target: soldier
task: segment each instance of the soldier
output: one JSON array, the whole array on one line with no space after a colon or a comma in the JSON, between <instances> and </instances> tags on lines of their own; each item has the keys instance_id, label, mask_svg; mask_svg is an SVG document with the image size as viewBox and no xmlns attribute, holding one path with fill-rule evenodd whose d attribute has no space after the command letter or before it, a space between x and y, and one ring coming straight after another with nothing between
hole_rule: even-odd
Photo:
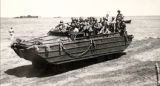
<instances>
[{"instance_id":1,"label":"soldier","mask_svg":"<svg viewBox=\"0 0 160 86\"><path fill-rule=\"evenodd\" d=\"M112 17L112 19L109 23L109 31L113 32L111 33L115 32L115 25L116 21L115 23L115 17Z\"/></svg>"},{"instance_id":2,"label":"soldier","mask_svg":"<svg viewBox=\"0 0 160 86\"><path fill-rule=\"evenodd\" d=\"M60 24L59 24L54 28L56 28L61 31L64 32L65 30L65 25L61 19Z\"/></svg>"},{"instance_id":3,"label":"soldier","mask_svg":"<svg viewBox=\"0 0 160 86\"><path fill-rule=\"evenodd\" d=\"M79 31L80 33L83 29L85 25L84 19L82 18L80 19L79 20Z\"/></svg>"},{"instance_id":4,"label":"soldier","mask_svg":"<svg viewBox=\"0 0 160 86\"><path fill-rule=\"evenodd\" d=\"M97 35L100 31L102 28L101 20L100 22L97 22L97 19L96 21L93 28L94 28L94 35Z\"/></svg>"},{"instance_id":5,"label":"soldier","mask_svg":"<svg viewBox=\"0 0 160 86\"><path fill-rule=\"evenodd\" d=\"M108 31L107 32L109 24L108 23L108 16L110 15L106 15L106 17L103 17L102 26L103 26L100 32L101 33L106 34Z\"/></svg>"},{"instance_id":6,"label":"soldier","mask_svg":"<svg viewBox=\"0 0 160 86\"><path fill-rule=\"evenodd\" d=\"M103 23L103 19L101 17L99 20L99 23L103 24L101 23Z\"/></svg>"},{"instance_id":7,"label":"soldier","mask_svg":"<svg viewBox=\"0 0 160 86\"><path fill-rule=\"evenodd\" d=\"M84 21L83 17L79 17L79 23L80 23Z\"/></svg>"},{"instance_id":8,"label":"soldier","mask_svg":"<svg viewBox=\"0 0 160 86\"><path fill-rule=\"evenodd\" d=\"M123 19L123 15L122 15L120 10L117 11L118 13L116 17L116 23L118 21L122 21Z\"/></svg>"},{"instance_id":9,"label":"soldier","mask_svg":"<svg viewBox=\"0 0 160 86\"><path fill-rule=\"evenodd\" d=\"M91 34L91 33L93 30L91 26L92 25L90 25L88 20L86 20L84 24L83 30L84 34L84 36L88 36L88 38Z\"/></svg>"},{"instance_id":10,"label":"soldier","mask_svg":"<svg viewBox=\"0 0 160 86\"><path fill-rule=\"evenodd\" d=\"M109 14L106 14L106 18L105 16L106 21L110 20L107 18L109 18Z\"/></svg>"},{"instance_id":11,"label":"soldier","mask_svg":"<svg viewBox=\"0 0 160 86\"><path fill-rule=\"evenodd\" d=\"M123 16L120 11L120 10L117 11L118 13L116 17L116 30L114 31L119 32L117 31L121 28L121 24L123 23Z\"/></svg>"},{"instance_id":12,"label":"soldier","mask_svg":"<svg viewBox=\"0 0 160 86\"><path fill-rule=\"evenodd\" d=\"M10 36L11 36L10 40L13 41L14 39L14 31L12 27L11 27L9 31Z\"/></svg>"},{"instance_id":13,"label":"soldier","mask_svg":"<svg viewBox=\"0 0 160 86\"><path fill-rule=\"evenodd\" d=\"M126 25L125 22L122 21L120 24L120 26L119 31L121 36L123 36L127 35L126 29Z\"/></svg>"},{"instance_id":14,"label":"soldier","mask_svg":"<svg viewBox=\"0 0 160 86\"><path fill-rule=\"evenodd\" d=\"M75 22L75 18L73 16L71 19L71 23Z\"/></svg>"}]
</instances>

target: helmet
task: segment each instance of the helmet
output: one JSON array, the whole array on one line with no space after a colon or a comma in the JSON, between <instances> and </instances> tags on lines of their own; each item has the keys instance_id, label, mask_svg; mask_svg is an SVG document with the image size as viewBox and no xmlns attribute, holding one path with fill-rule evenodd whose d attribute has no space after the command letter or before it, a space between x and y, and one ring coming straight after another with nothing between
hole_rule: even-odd
<instances>
[{"instance_id":1,"label":"helmet","mask_svg":"<svg viewBox=\"0 0 160 86\"><path fill-rule=\"evenodd\" d=\"M93 20L97 22L97 19L96 18Z\"/></svg>"},{"instance_id":2,"label":"helmet","mask_svg":"<svg viewBox=\"0 0 160 86\"><path fill-rule=\"evenodd\" d=\"M109 14L106 14L106 17L109 17Z\"/></svg>"},{"instance_id":3,"label":"helmet","mask_svg":"<svg viewBox=\"0 0 160 86\"><path fill-rule=\"evenodd\" d=\"M63 23L62 19L60 22L61 23Z\"/></svg>"},{"instance_id":4,"label":"helmet","mask_svg":"<svg viewBox=\"0 0 160 86\"><path fill-rule=\"evenodd\" d=\"M74 20L74 17L71 17L71 20Z\"/></svg>"}]
</instances>

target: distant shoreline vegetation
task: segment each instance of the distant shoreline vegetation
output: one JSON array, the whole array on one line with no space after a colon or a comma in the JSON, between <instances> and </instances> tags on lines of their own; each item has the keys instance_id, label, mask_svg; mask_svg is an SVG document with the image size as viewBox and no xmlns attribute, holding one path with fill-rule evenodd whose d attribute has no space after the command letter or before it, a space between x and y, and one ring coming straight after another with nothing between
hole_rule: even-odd
<instances>
[{"instance_id":1,"label":"distant shoreline vegetation","mask_svg":"<svg viewBox=\"0 0 160 86\"><path fill-rule=\"evenodd\" d=\"M34 16L28 15L27 16L23 16L15 17L13 18L38 18L38 16Z\"/></svg>"},{"instance_id":2,"label":"distant shoreline vegetation","mask_svg":"<svg viewBox=\"0 0 160 86\"><path fill-rule=\"evenodd\" d=\"M63 18L60 16L56 16L58 17L52 17L55 18Z\"/></svg>"},{"instance_id":3,"label":"distant shoreline vegetation","mask_svg":"<svg viewBox=\"0 0 160 86\"><path fill-rule=\"evenodd\" d=\"M154 16L150 15L148 16L124 16L127 18L142 18L146 17L156 19L160 19L160 15L152 15ZM53 16L49 17L36 16L35 18L39 18L37 19L42 18L72 18L70 17L62 17L64 16L52 17ZM21 16L17 17L4 17L0 16L1 19L12 18L14 18L17 19L15 18L20 19ZM100 15L99 17L101 17ZM22 17L23 19L23 16ZM32 18L32 17L31 16L31 18Z\"/></svg>"}]
</instances>

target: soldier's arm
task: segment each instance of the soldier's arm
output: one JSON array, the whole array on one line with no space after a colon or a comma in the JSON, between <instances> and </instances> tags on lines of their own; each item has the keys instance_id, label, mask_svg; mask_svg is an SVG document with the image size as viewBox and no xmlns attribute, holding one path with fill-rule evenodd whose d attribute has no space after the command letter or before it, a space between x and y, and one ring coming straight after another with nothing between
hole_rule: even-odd
<instances>
[{"instance_id":1,"label":"soldier's arm","mask_svg":"<svg viewBox=\"0 0 160 86\"><path fill-rule=\"evenodd\" d=\"M59 23L55 28L57 28L61 25Z\"/></svg>"}]
</instances>

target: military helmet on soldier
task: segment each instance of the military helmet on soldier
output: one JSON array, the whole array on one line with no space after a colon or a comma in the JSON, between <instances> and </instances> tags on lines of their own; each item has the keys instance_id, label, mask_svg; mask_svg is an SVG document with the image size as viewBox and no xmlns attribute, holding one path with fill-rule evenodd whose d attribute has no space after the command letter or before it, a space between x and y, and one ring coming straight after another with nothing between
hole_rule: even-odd
<instances>
[{"instance_id":1,"label":"military helmet on soldier","mask_svg":"<svg viewBox=\"0 0 160 86\"><path fill-rule=\"evenodd\" d=\"M106 17L109 17L109 14L106 14Z\"/></svg>"},{"instance_id":2,"label":"military helmet on soldier","mask_svg":"<svg viewBox=\"0 0 160 86\"><path fill-rule=\"evenodd\" d=\"M60 20L60 23L63 23L63 20Z\"/></svg>"},{"instance_id":3,"label":"military helmet on soldier","mask_svg":"<svg viewBox=\"0 0 160 86\"><path fill-rule=\"evenodd\" d=\"M116 11L119 13L122 11L118 10Z\"/></svg>"}]
</instances>

